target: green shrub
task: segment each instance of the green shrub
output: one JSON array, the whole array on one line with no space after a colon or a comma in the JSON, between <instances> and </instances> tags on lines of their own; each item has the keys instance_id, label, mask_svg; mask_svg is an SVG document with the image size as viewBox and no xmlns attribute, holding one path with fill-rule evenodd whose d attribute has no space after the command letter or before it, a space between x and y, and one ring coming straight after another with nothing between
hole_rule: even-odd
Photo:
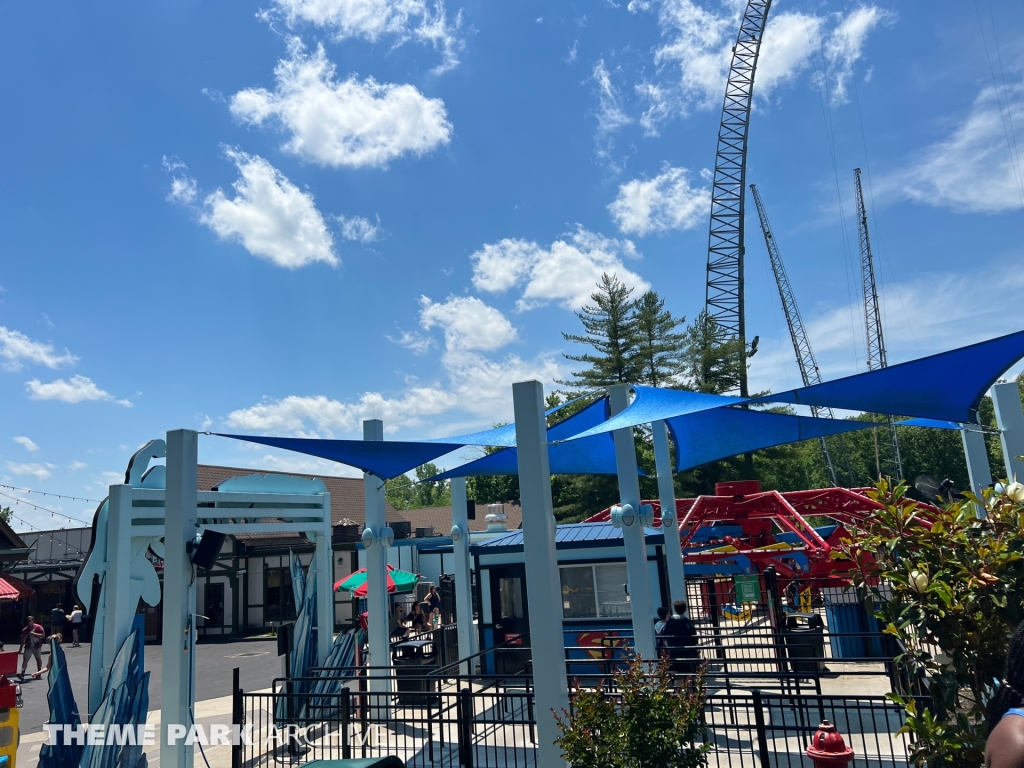
<instances>
[{"instance_id":1,"label":"green shrub","mask_svg":"<svg viewBox=\"0 0 1024 768\"><path fill-rule=\"evenodd\" d=\"M575 768L699 768L706 765L708 745L694 745L703 734L704 691L703 678L699 676L677 688L666 661L653 665L634 657L626 668L615 673L617 694L613 696L602 686L584 689L576 680L570 695L572 711L555 715L561 735L557 740L568 763Z\"/></svg>"}]
</instances>

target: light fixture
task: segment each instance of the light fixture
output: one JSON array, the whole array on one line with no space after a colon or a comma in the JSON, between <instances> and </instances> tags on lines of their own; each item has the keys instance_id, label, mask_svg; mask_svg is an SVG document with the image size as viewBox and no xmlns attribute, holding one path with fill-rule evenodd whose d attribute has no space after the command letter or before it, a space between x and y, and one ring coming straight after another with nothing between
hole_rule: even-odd
<instances>
[{"instance_id":1,"label":"light fixture","mask_svg":"<svg viewBox=\"0 0 1024 768\"><path fill-rule=\"evenodd\" d=\"M614 505L611 509L611 520L615 528L631 527L636 519L636 514L634 508L627 503L622 505Z\"/></svg>"},{"instance_id":2,"label":"light fixture","mask_svg":"<svg viewBox=\"0 0 1024 768\"><path fill-rule=\"evenodd\" d=\"M669 511L663 513L661 517L662 523L662 527L665 529L670 529L675 527L678 521L675 512Z\"/></svg>"},{"instance_id":3,"label":"light fixture","mask_svg":"<svg viewBox=\"0 0 1024 768\"><path fill-rule=\"evenodd\" d=\"M640 516L641 524L646 527L649 527L653 526L654 516L654 510L652 505L648 504L640 504Z\"/></svg>"},{"instance_id":4,"label":"light fixture","mask_svg":"<svg viewBox=\"0 0 1024 768\"><path fill-rule=\"evenodd\" d=\"M393 546L395 537L393 529L388 525L381 530L379 539L382 547L388 548Z\"/></svg>"},{"instance_id":5,"label":"light fixture","mask_svg":"<svg viewBox=\"0 0 1024 768\"><path fill-rule=\"evenodd\" d=\"M366 549L371 549L377 539L377 535L372 528L367 527L362 531L361 538L363 544Z\"/></svg>"},{"instance_id":6,"label":"light fixture","mask_svg":"<svg viewBox=\"0 0 1024 768\"><path fill-rule=\"evenodd\" d=\"M450 532L450 535L454 543L460 541L463 535L463 532L459 525L453 525Z\"/></svg>"}]
</instances>

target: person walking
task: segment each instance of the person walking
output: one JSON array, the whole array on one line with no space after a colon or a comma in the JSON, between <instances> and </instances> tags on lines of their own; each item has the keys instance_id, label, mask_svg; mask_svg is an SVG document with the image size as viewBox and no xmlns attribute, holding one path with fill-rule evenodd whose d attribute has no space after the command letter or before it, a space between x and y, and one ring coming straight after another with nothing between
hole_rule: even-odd
<instances>
[{"instance_id":1,"label":"person walking","mask_svg":"<svg viewBox=\"0 0 1024 768\"><path fill-rule=\"evenodd\" d=\"M51 612L51 635L61 637L63 636L66 615L59 602Z\"/></svg>"},{"instance_id":2,"label":"person walking","mask_svg":"<svg viewBox=\"0 0 1024 768\"><path fill-rule=\"evenodd\" d=\"M71 625L73 642L72 647L80 647L80 630L83 624L84 615L78 604L74 605L72 613L68 616Z\"/></svg>"},{"instance_id":3,"label":"person walking","mask_svg":"<svg viewBox=\"0 0 1024 768\"><path fill-rule=\"evenodd\" d=\"M674 614L666 621L661 633L664 640L664 647L671 661L671 668L674 673L679 674L691 675L696 672L699 656L697 630L691 619L686 615L688 607L685 601L680 600L673 603Z\"/></svg>"},{"instance_id":4,"label":"person walking","mask_svg":"<svg viewBox=\"0 0 1024 768\"><path fill-rule=\"evenodd\" d=\"M21 671L21 677L24 677L30 658L34 657L37 664L37 670L41 671L43 667L41 655L41 648L45 634L44 628L35 622L35 617L30 615L27 619L26 626L22 629L19 650L23 655Z\"/></svg>"},{"instance_id":5,"label":"person walking","mask_svg":"<svg viewBox=\"0 0 1024 768\"><path fill-rule=\"evenodd\" d=\"M986 768L1021 768L1024 764L1024 621L1016 629L1009 644L1005 672L1000 685L987 706L989 733L984 756Z\"/></svg>"}]
</instances>

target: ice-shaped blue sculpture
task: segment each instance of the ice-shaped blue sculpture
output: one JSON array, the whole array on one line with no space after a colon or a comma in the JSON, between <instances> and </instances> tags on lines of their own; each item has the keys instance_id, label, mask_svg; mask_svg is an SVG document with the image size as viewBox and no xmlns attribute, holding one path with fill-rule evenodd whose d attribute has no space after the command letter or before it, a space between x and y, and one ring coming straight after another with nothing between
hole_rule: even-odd
<instances>
[{"instance_id":1,"label":"ice-shaped blue sculpture","mask_svg":"<svg viewBox=\"0 0 1024 768\"><path fill-rule=\"evenodd\" d=\"M60 645L51 639L50 645L51 659L47 680L49 688L47 695L50 711L49 723L62 724L69 728L76 729L82 724L71 686L65 655ZM42 768L78 768L84 745L77 743L66 743L69 739L57 739L55 744L44 743L40 749L38 765Z\"/></svg>"}]
</instances>

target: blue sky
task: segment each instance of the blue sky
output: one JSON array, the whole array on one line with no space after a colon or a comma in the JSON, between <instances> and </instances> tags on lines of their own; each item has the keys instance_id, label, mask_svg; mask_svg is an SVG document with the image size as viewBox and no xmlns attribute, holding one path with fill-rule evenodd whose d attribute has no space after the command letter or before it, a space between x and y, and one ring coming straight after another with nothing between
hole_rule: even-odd
<instances>
[{"instance_id":1,"label":"blue sky","mask_svg":"<svg viewBox=\"0 0 1024 768\"><path fill-rule=\"evenodd\" d=\"M565 376L561 331L577 331L573 315L602 271L613 271L639 291L653 285L675 313L692 317L703 307L709 181L728 57L741 4L731 0L569 4L400 0L275 0L269 4L217 3L10 5L0 26L0 93L7 117L0 129L0 484L100 499L139 445L173 427L356 438L362 418L381 417L393 438L440 435L509 419L513 380ZM782 0L774 6L758 75L748 174L761 190L826 379L864 369L851 169L864 167L892 363L1024 328L1020 242L1024 229L1024 172L1017 156L1017 135L1024 141L1024 8L1018 3L849 3ZM748 334L762 337L751 371L753 387L781 390L799 383L757 222L749 206L747 262ZM328 464L204 437L201 460L234 465L353 474ZM49 528L69 521L18 505L21 522ZM82 519L90 503L47 498L45 507Z\"/></svg>"}]
</instances>

